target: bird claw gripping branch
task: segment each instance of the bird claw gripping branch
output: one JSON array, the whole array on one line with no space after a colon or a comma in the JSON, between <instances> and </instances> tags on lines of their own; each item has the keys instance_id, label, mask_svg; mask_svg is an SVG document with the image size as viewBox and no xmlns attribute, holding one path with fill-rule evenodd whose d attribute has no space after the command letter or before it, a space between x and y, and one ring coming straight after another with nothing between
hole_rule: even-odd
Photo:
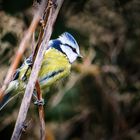
<instances>
[{"instance_id":1,"label":"bird claw gripping branch","mask_svg":"<svg viewBox=\"0 0 140 140\"><path fill-rule=\"evenodd\" d=\"M44 99L40 99L40 100L37 99L34 103L35 105L42 106L45 104Z\"/></svg>"}]
</instances>

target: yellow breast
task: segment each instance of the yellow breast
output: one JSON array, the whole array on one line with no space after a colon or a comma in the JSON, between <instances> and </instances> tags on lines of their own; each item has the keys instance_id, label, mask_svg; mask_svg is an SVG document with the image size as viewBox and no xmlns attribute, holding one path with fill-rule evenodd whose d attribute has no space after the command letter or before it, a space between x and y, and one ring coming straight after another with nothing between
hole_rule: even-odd
<instances>
[{"instance_id":1,"label":"yellow breast","mask_svg":"<svg viewBox=\"0 0 140 140\"><path fill-rule=\"evenodd\" d=\"M53 48L49 48L51 49L46 50L46 52L45 52L41 68L39 74L38 78L41 88L43 89L49 86L54 83L58 80L65 77L70 74L71 64L69 62L68 58L64 54L57 50ZM20 82L19 83L19 88L23 90L26 86L27 82L31 72L31 68L28 67L28 65L24 65L24 66L20 68L19 78L18 78ZM21 78L24 76L28 77L27 78L25 81ZM28 72L27 70L28 68ZM25 74L26 72L26 76Z\"/></svg>"},{"instance_id":2,"label":"yellow breast","mask_svg":"<svg viewBox=\"0 0 140 140\"><path fill-rule=\"evenodd\" d=\"M38 77L41 87L42 88L43 88L52 84L56 81L62 78L67 76L68 74L69 76L71 65L69 62L68 58L64 54L57 50L53 48L51 48L49 49L45 52L44 57L42 64L41 69L39 73L39 79Z\"/></svg>"}]
</instances>

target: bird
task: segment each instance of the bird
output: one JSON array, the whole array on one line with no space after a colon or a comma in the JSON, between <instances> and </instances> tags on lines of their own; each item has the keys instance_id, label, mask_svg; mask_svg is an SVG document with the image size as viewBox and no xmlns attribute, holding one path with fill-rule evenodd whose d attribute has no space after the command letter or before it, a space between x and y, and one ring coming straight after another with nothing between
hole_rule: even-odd
<instances>
[{"instance_id":1,"label":"bird","mask_svg":"<svg viewBox=\"0 0 140 140\"><path fill-rule=\"evenodd\" d=\"M79 57L82 58L82 56L80 53L79 46L76 40L70 33L66 32L65 32L62 34L57 38L49 41L48 46L45 51L44 54L42 63L40 71L39 70L38 80L41 90L43 90L49 87L58 80L68 76L70 74L71 68L72 63ZM31 67L33 59L33 55L34 54L30 55L16 71L12 79L7 88L1 101L0 102L0 110L2 110L5 105L11 100L12 100L14 96L19 94L20 93L24 93L31 71Z\"/></svg>"}]
</instances>

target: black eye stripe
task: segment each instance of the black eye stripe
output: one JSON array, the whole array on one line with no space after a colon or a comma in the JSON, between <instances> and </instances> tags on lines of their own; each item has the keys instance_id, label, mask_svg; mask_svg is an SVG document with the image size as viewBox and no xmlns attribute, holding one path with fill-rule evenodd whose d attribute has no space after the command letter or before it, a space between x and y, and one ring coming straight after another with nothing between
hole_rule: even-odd
<instances>
[{"instance_id":1,"label":"black eye stripe","mask_svg":"<svg viewBox=\"0 0 140 140\"><path fill-rule=\"evenodd\" d=\"M72 47L68 44L64 44L64 45L69 46L72 50L72 51L76 53L76 49Z\"/></svg>"}]
</instances>

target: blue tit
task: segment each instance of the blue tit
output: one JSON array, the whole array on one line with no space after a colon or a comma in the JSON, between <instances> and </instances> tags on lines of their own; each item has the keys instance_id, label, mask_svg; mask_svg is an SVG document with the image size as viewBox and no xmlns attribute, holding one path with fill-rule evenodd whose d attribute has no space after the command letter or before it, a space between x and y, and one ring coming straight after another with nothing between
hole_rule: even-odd
<instances>
[{"instance_id":1,"label":"blue tit","mask_svg":"<svg viewBox=\"0 0 140 140\"><path fill-rule=\"evenodd\" d=\"M49 41L49 46L46 50L44 54L44 58L43 59L41 68L38 76L38 80L42 91L54 83L58 80L67 76L70 74L71 66L71 65L77 58L78 57L82 57L80 53L78 44L77 42L71 34L67 32L64 33L56 39L52 40ZM16 95L24 92L31 72L32 59L32 55L27 59L26 59L19 69L17 69L16 73L15 73L11 82L10 82L2 100L0 103L0 110Z\"/></svg>"}]
</instances>

